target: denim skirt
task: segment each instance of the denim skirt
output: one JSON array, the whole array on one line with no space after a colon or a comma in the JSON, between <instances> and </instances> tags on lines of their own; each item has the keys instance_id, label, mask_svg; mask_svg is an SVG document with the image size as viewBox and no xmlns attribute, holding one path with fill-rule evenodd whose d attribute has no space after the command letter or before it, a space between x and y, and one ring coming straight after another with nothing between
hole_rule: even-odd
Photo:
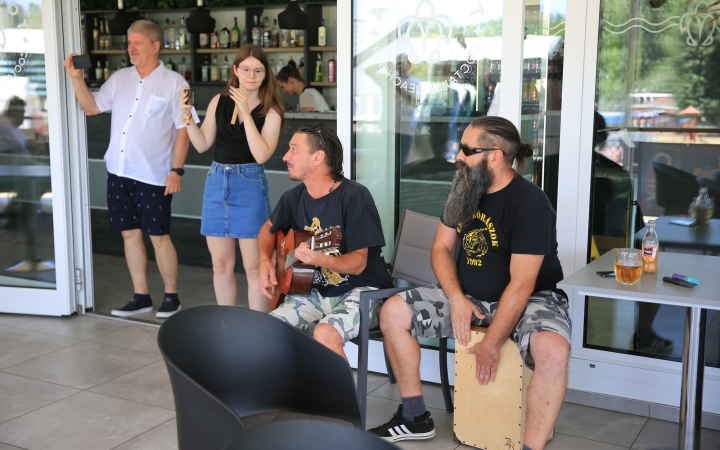
<instances>
[{"instance_id":1,"label":"denim skirt","mask_svg":"<svg viewBox=\"0 0 720 450\"><path fill-rule=\"evenodd\" d=\"M256 238L261 227L270 216L270 207L268 197L268 187L263 165L257 163L245 164L220 164L214 161L207 175L203 201L201 227L201 234L205 236L239 238Z\"/></svg>"}]
</instances>

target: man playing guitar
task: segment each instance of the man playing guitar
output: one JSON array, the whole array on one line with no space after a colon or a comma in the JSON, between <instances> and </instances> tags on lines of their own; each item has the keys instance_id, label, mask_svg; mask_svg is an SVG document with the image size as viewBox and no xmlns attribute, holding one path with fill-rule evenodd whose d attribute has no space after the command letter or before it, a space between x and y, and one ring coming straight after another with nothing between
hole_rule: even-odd
<instances>
[{"instance_id":1,"label":"man playing guitar","mask_svg":"<svg viewBox=\"0 0 720 450\"><path fill-rule=\"evenodd\" d=\"M343 150L337 135L324 124L317 123L312 125L302 125L296 129L283 160L287 165L290 179L303 182L282 196L267 222L261 228L258 237L260 256L260 291L270 298L278 285L273 256L276 240L275 233L279 231L304 230L315 232L338 225L343 233L339 250L331 254L311 250L307 243L300 244L293 255L304 263L315 266L312 289L308 295L288 295L280 306L270 314L311 336L346 359L342 344L359 335L359 295L361 291L392 287L392 281L385 264L381 249L385 244L379 215L373 199L367 188L342 176ZM380 301L371 304L370 328L377 327Z\"/></svg>"}]
</instances>

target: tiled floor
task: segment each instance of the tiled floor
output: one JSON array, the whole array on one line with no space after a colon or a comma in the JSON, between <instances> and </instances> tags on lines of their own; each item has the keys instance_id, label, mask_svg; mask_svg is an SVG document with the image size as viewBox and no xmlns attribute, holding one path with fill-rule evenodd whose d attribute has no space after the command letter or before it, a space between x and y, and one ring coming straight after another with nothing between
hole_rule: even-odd
<instances>
[{"instance_id":1,"label":"tiled floor","mask_svg":"<svg viewBox=\"0 0 720 450\"><path fill-rule=\"evenodd\" d=\"M73 450L115 449L122 450L177 449L174 404L167 372L156 345L157 327L109 320L95 317L49 318L0 314L0 450L32 449ZM557 422L555 437L545 446L549 450L565 450L676 449L678 425L652 419L566 403ZM424 391L436 423L437 435L433 440L400 443L402 449L465 449L452 440L452 417L444 411L441 391L437 385L425 384ZM368 402L368 426L375 426L387 420L397 407L399 395L396 385L390 385L384 376L370 375ZM701 449L720 449L720 431L703 430Z\"/></svg>"}]
</instances>

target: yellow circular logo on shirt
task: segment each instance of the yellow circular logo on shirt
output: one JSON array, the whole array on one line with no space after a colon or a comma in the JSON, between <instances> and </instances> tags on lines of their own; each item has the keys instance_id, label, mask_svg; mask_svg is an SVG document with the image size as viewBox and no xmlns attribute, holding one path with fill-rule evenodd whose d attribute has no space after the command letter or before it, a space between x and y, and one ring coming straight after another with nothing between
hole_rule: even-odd
<instances>
[{"instance_id":1,"label":"yellow circular logo on shirt","mask_svg":"<svg viewBox=\"0 0 720 450\"><path fill-rule=\"evenodd\" d=\"M483 257L488 252L488 245L483 233L488 228L480 228L468 232L463 239L463 247L468 257L477 258Z\"/></svg>"}]
</instances>

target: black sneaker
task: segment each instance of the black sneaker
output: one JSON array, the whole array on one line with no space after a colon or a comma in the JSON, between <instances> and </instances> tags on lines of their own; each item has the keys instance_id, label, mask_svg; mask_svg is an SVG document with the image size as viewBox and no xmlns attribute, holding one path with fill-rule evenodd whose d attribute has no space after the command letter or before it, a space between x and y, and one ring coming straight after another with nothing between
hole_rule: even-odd
<instances>
[{"instance_id":1,"label":"black sneaker","mask_svg":"<svg viewBox=\"0 0 720 450\"><path fill-rule=\"evenodd\" d=\"M402 413L402 405L399 405L398 409L390 421L385 424L367 431L389 442L394 442L404 440L416 440L429 439L435 436L434 422L429 411L418 417L415 422L404 419Z\"/></svg>"},{"instance_id":2,"label":"black sneaker","mask_svg":"<svg viewBox=\"0 0 720 450\"><path fill-rule=\"evenodd\" d=\"M165 318L169 317L181 309L181 305L178 299L165 298L163 302L159 308L156 314L156 318Z\"/></svg>"},{"instance_id":3,"label":"black sneaker","mask_svg":"<svg viewBox=\"0 0 720 450\"><path fill-rule=\"evenodd\" d=\"M111 315L122 317L127 317L136 315L148 312L152 312L153 308L152 300L139 300L133 297L125 306L119 309L115 309L111 311Z\"/></svg>"},{"instance_id":4,"label":"black sneaker","mask_svg":"<svg viewBox=\"0 0 720 450\"><path fill-rule=\"evenodd\" d=\"M640 352L664 355L672 354L674 347L673 341L661 337L653 331L649 335L641 337L634 335L633 338L635 349Z\"/></svg>"}]
</instances>

